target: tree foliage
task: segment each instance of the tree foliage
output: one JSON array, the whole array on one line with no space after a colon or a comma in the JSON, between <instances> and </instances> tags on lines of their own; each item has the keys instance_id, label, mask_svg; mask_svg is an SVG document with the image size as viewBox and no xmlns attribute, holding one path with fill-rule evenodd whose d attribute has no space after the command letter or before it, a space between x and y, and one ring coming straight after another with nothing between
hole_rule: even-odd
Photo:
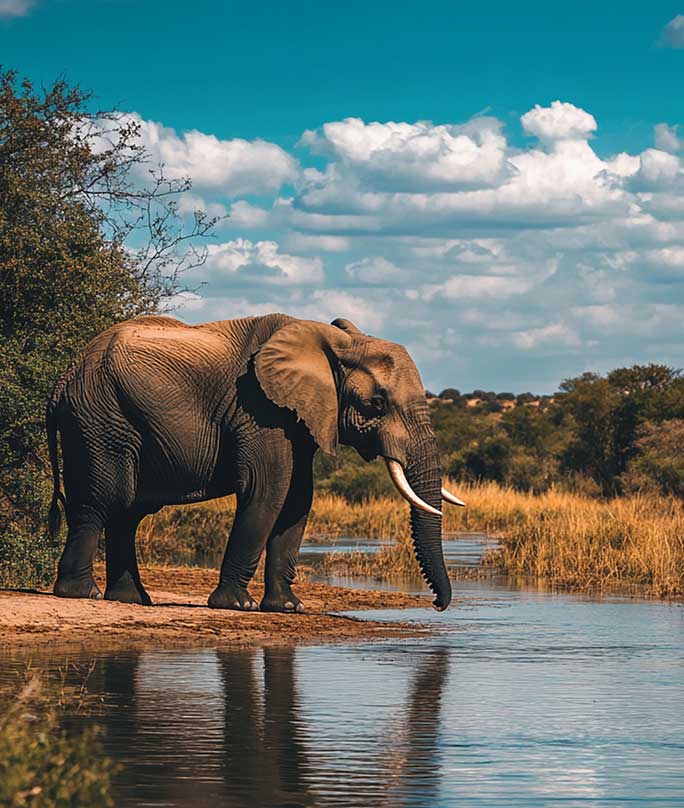
<instances>
[{"instance_id":1,"label":"tree foliage","mask_svg":"<svg viewBox=\"0 0 684 808\"><path fill-rule=\"evenodd\" d=\"M189 186L189 180L166 180L162 169L146 168L147 155L139 144L137 123L114 111L90 111L91 96L61 80L46 90L36 90L29 81L19 82L14 72L0 71L0 576L14 580L20 567L26 584L50 574L52 553L46 551L41 518L47 478L44 445L44 405L56 377L65 369L73 355L92 337L116 321L157 310L181 288L182 271L205 260L203 251L195 246L197 239L208 234L214 222L198 212L188 229L178 214L177 199ZM34 553L24 545L33 540ZM33 557L35 570L25 562Z\"/></svg>"},{"instance_id":2,"label":"tree foliage","mask_svg":"<svg viewBox=\"0 0 684 808\"><path fill-rule=\"evenodd\" d=\"M515 397L515 406L503 412L497 401L511 401L513 394L492 394L478 389L450 405L456 391L449 388L440 394L441 401L432 404L430 410L441 453L444 473L454 478L471 481L491 480L523 490L544 491L552 485L561 485L579 493L611 495L644 490L684 496L684 380L678 371L666 366L655 364L616 369L605 376L588 373L563 381L554 397L537 397L528 392ZM365 492L381 493L380 480L371 483L360 459L350 452L344 454L333 468L319 463L316 475L324 485L355 500ZM462 404L467 399L478 398L478 406L468 407Z\"/></svg>"}]
</instances>

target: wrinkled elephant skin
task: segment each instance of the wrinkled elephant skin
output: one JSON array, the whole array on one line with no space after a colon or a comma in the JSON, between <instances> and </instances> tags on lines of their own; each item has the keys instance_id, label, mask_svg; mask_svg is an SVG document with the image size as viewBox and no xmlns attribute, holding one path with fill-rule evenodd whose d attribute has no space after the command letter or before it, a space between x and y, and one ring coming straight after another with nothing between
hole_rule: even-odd
<instances>
[{"instance_id":1,"label":"wrinkled elephant skin","mask_svg":"<svg viewBox=\"0 0 684 808\"><path fill-rule=\"evenodd\" d=\"M298 553L312 499L312 459L317 448L334 455L338 443L355 447L365 460L384 457L401 492L411 503L411 521L417 561L435 594L435 607L446 608L452 594L442 555L440 466L422 383L413 361L402 346L365 335L345 319L329 325L276 314L191 326L167 317L141 317L116 325L99 335L78 355L56 385L47 408L47 427L55 490L48 520L54 536L60 526L60 502L65 506L68 534L54 589L61 597L103 597L93 579L93 559L101 531L105 533L107 583L103 598L148 605L151 601L140 580L135 549L135 531L142 518L166 505L196 502L236 493L237 509L215 591L209 598L210 607L253 611L259 607L246 589L266 548L265 589L261 610L301 612L304 607L292 591ZM61 492L57 450L57 435L61 438L65 497Z\"/></svg>"}]
</instances>

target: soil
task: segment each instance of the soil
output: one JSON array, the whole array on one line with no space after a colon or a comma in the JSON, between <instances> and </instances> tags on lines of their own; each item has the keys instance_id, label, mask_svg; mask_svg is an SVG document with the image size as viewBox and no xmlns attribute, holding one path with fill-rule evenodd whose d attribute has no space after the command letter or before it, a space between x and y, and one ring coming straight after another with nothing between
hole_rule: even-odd
<instances>
[{"instance_id":1,"label":"soil","mask_svg":"<svg viewBox=\"0 0 684 808\"><path fill-rule=\"evenodd\" d=\"M19 648L29 646L89 646L122 648L198 646L222 646L288 644L295 642L345 642L415 636L426 632L418 626L401 623L379 623L333 614L329 612L381 608L430 608L430 598L394 592L366 591L305 582L296 584L294 590L306 606L306 613L293 615L214 610L207 607L207 598L218 580L218 570L197 568L149 566L141 569L141 577L153 601L151 608L115 602L57 598L50 593L33 590L0 590L0 648ZM250 587L251 595L260 601L262 593L259 583ZM96 569L96 579L104 591L103 570Z\"/></svg>"}]
</instances>

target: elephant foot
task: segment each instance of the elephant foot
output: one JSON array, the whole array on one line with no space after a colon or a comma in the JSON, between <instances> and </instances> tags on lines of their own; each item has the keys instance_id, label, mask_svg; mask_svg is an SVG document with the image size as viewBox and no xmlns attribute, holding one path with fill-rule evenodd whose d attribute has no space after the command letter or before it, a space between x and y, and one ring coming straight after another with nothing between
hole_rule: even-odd
<instances>
[{"instance_id":1,"label":"elephant foot","mask_svg":"<svg viewBox=\"0 0 684 808\"><path fill-rule=\"evenodd\" d=\"M297 613L303 613L305 610L304 604L294 595L288 586L268 590L261 602L260 609L266 612Z\"/></svg>"},{"instance_id":2,"label":"elephant foot","mask_svg":"<svg viewBox=\"0 0 684 808\"><path fill-rule=\"evenodd\" d=\"M66 598L81 598L99 600L103 597L99 588L92 577L80 578L72 578L65 576L59 576L56 581L53 588L53 592L56 596Z\"/></svg>"},{"instance_id":3,"label":"elephant foot","mask_svg":"<svg viewBox=\"0 0 684 808\"><path fill-rule=\"evenodd\" d=\"M219 584L219 586L213 591L208 600L208 604L211 608L239 610L242 611L257 611L259 607L255 600L250 596L246 589L234 584Z\"/></svg>"},{"instance_id":4,"label":"elephant foot","mask_svg":"<svg viewBox=\"0 0 684 808\"><path fill-rule=\"evenodd\" d=\"M131 574L126 571L113 585L107 585L104 597L106 600L139 605L148 606L153 605L150 596L141 584L137 584Z\"/></svg>"}]
</instances>

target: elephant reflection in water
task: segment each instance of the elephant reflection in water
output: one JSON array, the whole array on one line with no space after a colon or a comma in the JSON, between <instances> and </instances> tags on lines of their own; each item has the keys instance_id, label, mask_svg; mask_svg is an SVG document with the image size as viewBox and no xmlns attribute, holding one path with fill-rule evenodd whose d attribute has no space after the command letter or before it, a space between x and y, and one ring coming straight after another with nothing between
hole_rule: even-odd
<instances>
[{"instance_id":1,"label":"elephant reflection in water","mask_svg":"<svg viewBox=\"0 0 684 808\"><path fill-rule=\"evenodd\" d=\"M434 650L423 654L412 681L406 709L396 718L395 727L386 734L393 739L387 749L383 768L387 781L385 806L400 806L418 795L423 805L438 805L439 776L440 768L438 764L440 715L442 697L449 670L449 653L447 648L439 647Z\"/></svg>"},{"instance_id":2,"label":"elephant reflection in water","mask_svg":"<svg viewBox=\"0 0 684 808\"><path fill-rule=\"evenodd\" d=\"M106 723L105 750L125 766L116 779L117 805L136 805L146 801L172 806L222 805L231 808L256 808L260 806L305 806L326 803L326 784L339 796L349 787L348 805L400 805L414 796L429 804L438 791L437 743L441 694L449 670L446 648L423 654L413 675L405 706L398 708L389 726L377 726L384 740L375 762L370 749L375 796L365 795L353 784L355 774L343 760L327 759L324 765L317 754L315 718L303 724L296 678L295 649L286 647L258 650L197 652L179 665L177 656L141 653L102 660L103 689L113 709Z\"/></svg>"}]
</instances>

